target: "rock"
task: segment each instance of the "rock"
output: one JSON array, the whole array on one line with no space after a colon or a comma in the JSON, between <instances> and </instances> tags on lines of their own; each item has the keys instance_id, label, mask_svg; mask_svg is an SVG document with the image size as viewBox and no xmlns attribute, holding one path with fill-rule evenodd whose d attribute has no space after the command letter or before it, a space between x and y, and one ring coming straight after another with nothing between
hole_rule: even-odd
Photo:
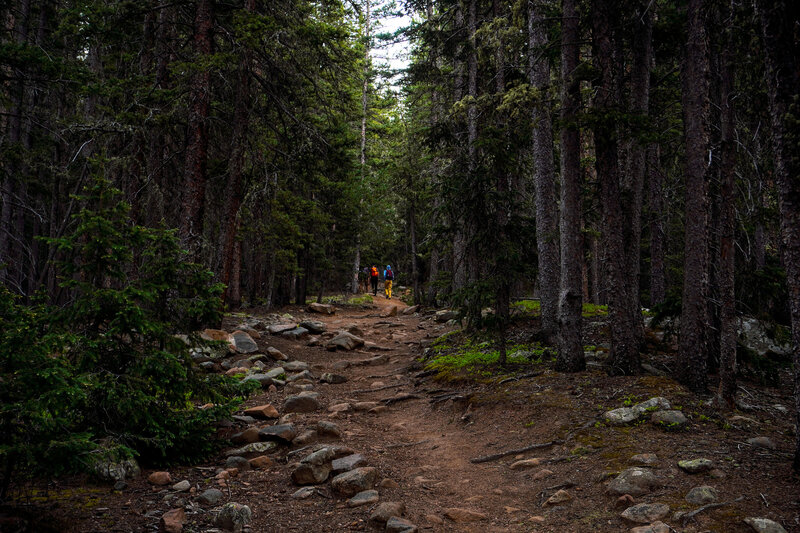
<instances>
[{"instance_id":1,"label":"rock","mask_svg":"<svg viewBox=\"0 0 800 533\"><path fill-rule=\"evenodd\" d=\"M187 480L182 480L172 486L172 490L179 492L184 492L189 491L191 487L191 483Z\"/></svg>"},{"instance_id":2,"label":"rock","mask_svg":"<svg viewBox=\"0 0 800 533\"><path fill-rule=\"evenodd\" d=\"M632 407L623 407L606 412L604 416L607 423L615 426L628 424L636 420L649 410L655 408L659 408L663 410L668 410L672 408L669 403L664 397L653 397Z\"/></svg>"},{"instance_id":3,"label":"rock","mask_svg":"<svg viewBox=\"0 0 800 533\"><path fill-rule=\"evenodd\" d=\"M209 505L215 505L224 498L224 494L218 489L211 488L204 491L198 498L198 502Z\"/></svg>"},{"instance_id":4,"label":"rock","mask_svg":"<svg viewBox=\"0 0 800 533\"><path fill-rule=\"evenodd\" d=\"M544 505L557 505L569 501L573 499L572 495L568 491L561 489L554 494L544 502Z\"/></svg>"},{"instance_id":5,"label":"rock","mask_svg":"<svg viewBox=\"0 0 800 533\"><path fill-rule=\"evenodd\" d=\"M778 523L766 518L749 517L744 519L745 523L758 533L786 533L786 530Z\"/></svg>"},{"instance_id":6,"label":"rock","mask_svg":"<svg viewBox=\"0 0 800 533\"><path fill-rule=\"evenodd\" d=\"M181 533L183 530L183 526L187 521L185 512L183 508L175 508L177 509L172 509L164 513L160 519L159 524L159 531L165 533Z\"/></svg>"},{"instance_id":7,"label":"rock","mask_svg":"<svg viewBox=\"0 0 800 533\"><path fill-rule=\"evenodd\" d=\"M273 464L272 460L268 456L262 455L249 460L250 467L253 469L264 469L268 468Z\"/></svg>"},{"instance_id":8,"label":"rock","mask_svg":"<svg viewBox=\"0 0 800 533\"><path fill-rule=\"evenodd\" d=\"M398 306L392 306L392 307L388 309L388 310L381 314L381 317L385 318L397 316L398 312Z\"/></svg>"},{"instance_id":9,"label":"rock","mask_svg":"<svg viewBox=\"0 0 800 533\"><path fill-rule=\"evenodd\" d=\"M483 520L487 518L485 514L461 508L447 508L444 513L445 517L457 523L473 522Z\"/></svg>"},{"instance_id":10,"label":"rock","mask_svg":"<svg viewBox=\"0 0 800 533\"><path fill-rule=\"evenodd\" d=\"M357 493L353 497L349 499L347 503L348 507L356 507L376 503L379 499L379 493L375 490L371 489Z\"/></svg>"},{"instance_id":11,"label":"rock","mask_svg":"<svg viewBox=\"0 0 800 533\"><path fill-rule=\"evenodd\" d=\"M642 454L638 454L631 457L630 460L632 463L645 466L653 466L658 464L658 458L656 454L648 453L644 453Z\"/></svg>"},{"instance_id":12,"label":"rock","mask_svg":"<svg viewBox=\"0 0 800 533\"><path fill-rule=\"evenodd\" d=\"M528 469L541 465L541 458L532 458L530 459L520 460L515 462L510 465L510 469L514 470Z\"/></svg>"},{"instance_id":13,"label":"rock","mask_svg":"<svg viewBox=\"0 0 800 533\"><path fill-rule=\"evenodd\" d=\"M406 308L402 310L402 314L405 315L410 315L415 313L419 310L420 306L419 305L415 305Z\"/></svg>"},{"instance_id":14,"label":"rock","mask_svg":"<svg viewBox=\"0 0 800 533\"><path fill-rule=\"evenodd\" d=\"M317 431L313 430L306 430L292 440L292 444L296 446L305 446L313 443L318 440L318 435Z\"/></svg>"},{"instance_id":15,"label":"rock","mask_svg":"<svg viewBox=\"0 0 800 533\"><path fill-rule=\"evenodd\" d=\"M792 349L791 344L779 344L767 334L767 329L762 322L754 318L743 317L738 320L738 342L746 347L762 356L772 353L779 355L787 356L792 353Z\"/></svg>"},{"instance_id":16,"label":"rock","mask_svg":"<svg viewBox=\"0 0 800 533\"><path fill-rule=\"evenodd\" d=\"M280 379L280 377L285 375L286 373L285 369L282 367L279 366L277 367L272 368L264 374L272 379Z\"/></svg>"},{"instance_id":17,"label":"rock","mask_svg":"<svg viewBox=\"0 0 800 533\"><path fill-rule=\"evenodd\" d=\"M451 320L458 319L460 314L456 311L450 310L444 309L446 310L437 311L434 315L434 320L439 323L445 323Z\"/></svg>"},{"instance_id":18,"label":"rock","mask_svg":"<svg viewBox=\"0 0 800 533\"><path fill-rule=\"evenodd\" d=\"M544 468L540 470L539 470L532 475L531 477L534 481L543 479L551 476L555 473L554 472L548 469Z\"/></svg>"},{"instance_id":19,"label":"rock","mask_svg":"<svg viewBox=\"0 0 800 533\"><path fill-rule=\"evenodd\" d=\"M294 329L298 326L293 323L286 323L284 324L278 324L272 325L267 328L270 334L275 335L279 335L284 332Z\"/></svg>"},{"instance_id":20,"label":"rock","mask_svg":"<svg viewBox=\"0 0 800 533\"><path fill-rule=\"evenodd\" d=\"M257 406L246 409L244 412L245 415L255 417L253 418L267 419L271 419L278 418L279 414L276 408L270 404L265 404L263 405Z\"/></svg>"},{"instance_id":21,"label":"rock","mask_svg":"<svg viewBox=\"0 0 800 533\"><path fill-rule=\"evenodd\" d=\"M331 462L335 456L335 449L326 447L312 453L303 459L291 474L292 480L295 484L302 485L306 485L323 483L328 477L331 471Z\"/></svg>"},{"instance_id":22,"label":"rock","mask_svg":"<svg viewBox=\"0 0 800 533\"><path fill-rule=\"evenodd\" d=\"M285 361L289 358L279 350L273 347L268 347L266 350L267 354L273 359L279 361Z\"/></svg>"},{"instance_id":23,"label":"rock","mask_svg":"<svg viewBox=\"0 0 800 533\"><path fill-rule=\"evenodd\" d=\"M256 343L250 335L243 331L237 330L230 334L228 340L229 342L236 352L244 354L249 353L253 353L258 351L258 347Z\"/></svg>"},{"instance_id":24,"label":"rock","mask_svg":"<svg viewBox=\"0 0 800 533\"><path fill-rule=\"evenodd\" d=\"M278 441L288 443L292 441L297 436L296 427L292 424L277 424L279 425L268 426L259 430L259 438L263 441Z\"/></svg>"},{"instance_id":25,"label":"rock","mask_svg":"<svg viewBox=\"0 0 800 533\"><path fill-rule=\"evenodd\" d=\"M392 517L402 517L405 511L405 504L401 502L383 502L374 510L370 516L370 521L380 523L385 523Z\"/></svg>"},{"instance_id":26,"label":"rock","mask_svg":"<svg viewBox=\"0 0 800 533\"><path fill-rule=\"evenodd\" d=\"M352 496L359 492L373 488L377 477L377 470L372 467L360 467L338 475L332 480L331 485L334 491L345 496Z\"/></svg>"},{"instance_id":27,"label":"rock","mask_svg":"<svg viewBox=\"0 0 800 533\"><path fill-rule=\"evenodd\" d=\"M342 328L342 330L347 332L358 337L363 337L364 335L364 331L356 324L349 324Z\"/></svg>"},{"instance_id":28,"label":"rock","mask_svg":"<svg viewBox=\"0 0 800 533\"><path fill-rule=\"evenodd\" d=\"M392 479L388 478L384 478L379 484L379 488L386 489L396 489L400 487L398 483Z\"/></svg>"},{"instance_id":29,"label":"rock","mask_svg":"<svg viewBox=\"0 0 800 533\"><path fill-rule=\"evenodd\" d=\"M292 498L301 500L306 499L312 496L316 493L316 489L313 487L303 487L292 494Z\"/></svg>"},{"instance_id":30,"label":"rock","mask_svg":"<svg viewBox=\"0 0 800 533\"><path fill-rule=\"evenodd\" d=\"M633 497L628 494L626 494L619 497L615 502L615 508L620 507L628 508L634 505L635 501Z\"/></svg>"},{"instance_id":31,"label":"rock","mask_svg":"<svg viewBox=\"0 0 800 533\"><path fill-rule=\"evenodd\" d=\"M393 516L386 522L386 526L385 531L388 533L416 533L419 529L409 521L401 518Z\"/></svg>"},{"instance_id":32,"label":"rock","mask_svg":"<svg viewBox=\"0 0 800 533\"><path fill-rule=\"evenodd\" d=\"M651 423L662 428L669 430L681 429L685 427L688 421L681 411L673 410L663 410L654 412L651 416Z\"/></svg>"},{"instance_id":33,"label":"rock","mask_svg":"<svg viewBox=\"0 0 800 533\"><path fill-rule=\"evenodd\" d=\"M772 450L776 450L776 446L772 440L765 436L759 436L747 440L747 443L755 447L763 448Z\"/></svg>"},{"instance_id":34,"label":"rock","mask_svg":"<svg viewBox=\"0 0 800 533\"><path fill-rule=\"evenodd\" d=\"M664 517L668 515L670 510L668 505L659 503L651 504L643 503L627 508L621 515L621 517L635 523L648 524Z\"/></svg>"},{"instance_id":35,"label":"rock","mask_svg":"<svg viewBox=\"0 0 800 533\"><path fill-rule=\"evenodd\" d=\"M121 481L135 477L141 473L141 469L135 459L128 459L121 461L114 461L104 458L96 461L93 465L91 469L99 478L105 481Z\"/></svg>"},{"instance_id":36,"label":"rock","mask_svg":"<svg viewBox=\"0 0 800 533\"><path fill-rule=\"evenodd\" d=\"M270 386L274 384L275 380L266 374L262 373L257 373L246 376L242 381L244 382L253 381L258 382L262 389L268 388Z\"/></svg>"},{"instance_id":37,"label":"rock","mask_svg":"<svg viewBox=\"0 0 800 533\"><path fill-rule=\"evenodd\" d=\"M702 505L715 502L718 497L718 492L714 487L708 486L698 486L700 487L695 487L690 490L685 497L685 500L690 504L699 506Z\"/></svg>"},{"instance_id":38,"label":"rock","mask_svg":"<svg viewBox=\"0 0 800 533\"><path fill-rule=\"evenodd\" d=\"M653 473L646 469L638 467L633 467L625 470L610 483L608 487L609 492L616 495L620 495L629 494L633 496L641 496L660 486L661 482Z\"/></svg>"},{"instance_id":39,"label":"rock","mask_svg":"<svg viewBox=\"0 0 800 533\"><path fill-rule=\"evenodd\" d=\"M349 351L351 351L357 348L364 346L365 342L361 338L344 331L340 331L337 335L332 338L326 343L325 348L329 351L334 351L338 349Z\"/></svg>"},{"instance_id":40,"label":"rock","mask_svg":"<svg viewBox=\"0 0 800 533\"><path fill-rule=\"evenodd\" d=\"M151 484L155 485L162 486L170 484L172 480L169 472L161 471L151 473L146 480Z\"/></svg>"},{"instance_id":41,"label":"rock","mask_svg":"<svg viewBox=\"0 0 800 533\"><path fill-rule=\"evenodd\" d=\"M660 521L657 521L645 526L639 526L631 529L629 533L670 533L674 530L667 525Z\"/></svg>"},{"instance_id":42,"label":"rock","mask_svg":"<svg viewBox=\"0 0 800 533\"><path fill-rule=\"evenodd\" d=\"M353 405L354 410L361 412L368 411L382 404L378 402L370 401L366 401L364 402L358 402Z\"/></svg>"},{"instance_id":43,"label":"rock","mask_svg":"<svg viewBox=\"0 0 800 533\"><path fill-rule=\"evenodd\" d=\"M285 331L281 333L281 336L288 338L295 341L298 341L308 336L309 332L304 328L298 327L291 330Z\"/></svg>"},{"instance_id":44,"label":"rock","mask_svg":"<svg viewBox=\"0 0 800 533\"><path fill-rule=\"evenodd\" d=\"M243 526L249 523L252 517L252 512L248 506L234 502L227 502L222 508L215 520L215 524L220 527L227 530L236 532L242 530Z\"/></svg>"},{"instance_id":45,"label":"rock","mask_svg":"<svg viewBox=\"0 0 800 533\"><path fill-rule=\"evenodd\" d=\"M244 457L240 456L228 456L225 465L226 469L235 468L240 472L246 471L251 469L250 465L249 460Z\"/></svg>"},{"instance_id":46,"label":"rock","mask_svg":"<svg viewBox=\"0 0 800 533\"><path fill-rule=\"evenodd\" d=\"M317 303L315 302L310 304L307 308L309 312L312 312L322 314L331 315L335 314L336 310L333 305Z\"/></svg>"},{"instance_id":47,"label":"rock","mask_svg":"<svg viewBox=\"0 0 800 533\"><path fill-rule=\"evenodd\" d=\"M315 380L315 376L308 370L304 370L300 372L290 376L285 380L288 382L299 382L302 380L306 380L309 382Z\"/></svg>"},{"instance_id":48,"label":"rock","mask_svg":"<svg viewBox=\"0 0 800 533\"><path fill-rule=\"evenodd\" d=\"M352 405L349 403L338 403L340 404L335 404L328 407L328 411L332 413L346 413L352 411Z\"/></svg>"},{"instance_id":49,"label":"rock","mask_svg":"<svg viewBox=\"0 0 800 533\"><path fill-rule=\"evenodd\" d=\"M334 370L345 370L351 366L351 362L345 360L334 362L331 368Z\"/></svg>"},{"instance_id":50,"label":"rock","mask_svg":"<svg viewBox=\"0 0 800 533\"><path fill-rule=\"evenodd\" d=\"M322 374L320 378L320 382L332 384L340 384L348 381L346 377L340 374L330 373L327 372Z\"/></svg>"},{"instance_id":51,"label":"rock","mask_svg":"<svg viewBox=\"0 0 800 533\"><path fill-rule=\"evenodd\" d=\"M304 320L298 325L305 329L314 334L319 334L324 332L328 329L324 322L312 320Z\"/></svg>"},{"instance_id":52,"label":"rock","mask_svg":"<svg viewBox=\"0 0 800 533\"><path fill-rule=\"evenodd\" d=\"M270 362L270 358L267 354L263 353L258 353L249 357L247 360L253 364L255 364L261 362L266 363Z\"/></svg>"},{"instance_id":53,"label":"rock","mask_svg":"<svg viewBox=\"0 0 800 533\"><path fill-rule=\"evenodd\" d=\"M293 413L291 412L306 413L313 412L319 410L321 406L316 397L300 395L292 395L294 396L289 396L284 400L283 409L284 413Z\"/></svg>"},{"instance_id":54,"label":"rock","mask_svg":"<svg viewBox=\"0 0 800 533\"><path fill-rule=\"evenodd\" d=\"M352 454L332 461L332 469L335 474L337 474L349 471L366 464L365 458L360 454Z\"/></svg>"},{"instance_id":55,"label":"rock","mask_svg":"<svg viewBox=\"0 0 800 533\"><path fill-rule=\"evenodd\" d=\"M316 426L317 433L321 436L331 438L341 438L342 434L341 430L335 423L328 421L322 421L318 422Z\"/></svg>"},{"instance_id":56,"label":"rock","mask_svg":"<svg viewBox=\"0 0 800 533\"><path fill-rule=\"evenodd\" d=\"M257 453L262 454L270 452L277 448L277 442L254 442L256 443L251 443L237 449L229 450L225 452L225 456L246 456L249 454Z\"/></svg>"},{"instance_id":57,"label":"rock","mask_svg":"<svg viewBox=\"0 0 800 533\"><path fill-rule=\"evenodd\" d=\"M695 474L705 472L709 470L713 467L713 461L706 458L698 458L698 459L678 461L678 465L681 469L690 474Z\"/></svg>"},{"instance_id":58,"label":"rock","mask_svg":"<svg viewBox=\"0 0 800 533\"><path fill-rule=\"evenodd\" d=\"M214 329L206 329L201 333L201 337L205 340L214 341L227 341L229 336L228 332L222 330Z\"/></svg>"},{"instance_id":59,"label":"rock","mask_svg":"<svg viewBox=\"0 0 800 533\"><path fill-rule=\"evenodd\" d=\"M226 376L231 377L238 375L244 374L248 374L248 369L244 367L233 367L228 370L225 373Z\"/></svg>"},{"instance_id":60,"label":"rock","mask_svg":"<svg viewBox=\"0 0 800 533\"><path fill-rule=\"evenodd\" d=\"M308 363L301 361L291 361L283 364L284 369L289 372L299 372L310 369Z\"/></svg>"}]
</instances>

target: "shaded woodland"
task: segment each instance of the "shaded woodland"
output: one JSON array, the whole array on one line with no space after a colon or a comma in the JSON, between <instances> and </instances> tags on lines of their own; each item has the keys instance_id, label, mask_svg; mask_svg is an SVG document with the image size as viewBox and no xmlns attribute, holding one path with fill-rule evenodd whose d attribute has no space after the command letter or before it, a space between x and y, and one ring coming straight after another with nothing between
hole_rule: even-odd
<instances>
[{"instance_id":1,"label":"shaded woodland","mask_svg":"<svg viewBox=\"0 0 800 533\"><path fill-rule=\"evenodd\" d=\"M790 1L642 0L408 0L396 3L292 0L159 2L14 0L3 5L0 39L0 280L3 286L2 433L11 436L0 450L6 468L40 435L16 432L20 425L43 425L48 439L67 428L88 448L116 416L96 407L106 400L88 395L73 405L81 420L64 411L57 425L40 414L49 404L26 406L29 419L18 418L28 384L19 381L24 366L37 381L48 368L53 398L85 387L93 368L107 366L108 375L191 375L180 356L167 366L152 361L185 348L171 346L172 335L220 320L222 311L250 307L272 308L357 291L359 273L366 264L393 265L411 303L459 308L465 327L494 330L503 364L512 301L534 295L542 304L536 328L555 350L558 370L583 371L581 304L608 305L611 375L640 373L644 307L659 319L680 319L675 376L692 391L713 396L722 410L736 405L737 316L763 319L792 347L796 409L800 414L800 65L800 5ZM148 432L151 425L168 426L172 419L111 430L128 448L162 459L168 447ZM391 79L371 58L370 51L398 38L408 40L411 57L408 70ZM378 20L394 10L409 14L412 22L395 35L381 34ZM212 399L230 383L192 385ZM70 365L53 370L51 353L61 353ZM205 418L183 432L201 431ZM89 379L94 393L107 386Z\"/></svg>"}]
</instances>

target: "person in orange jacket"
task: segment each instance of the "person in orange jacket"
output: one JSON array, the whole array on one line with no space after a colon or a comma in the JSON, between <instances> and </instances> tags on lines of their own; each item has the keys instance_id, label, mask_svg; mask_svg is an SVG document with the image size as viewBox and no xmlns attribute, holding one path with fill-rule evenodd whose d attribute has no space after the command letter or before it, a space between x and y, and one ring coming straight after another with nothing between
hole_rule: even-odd
<instances>
[{"instance_id":1,"label":"person in orange jacket","mask_svg":"<svg viewBox=\"0 0 800 533\"><path fill-rule=\"evenodd\" d=\"M374 296L378 295L377 294L377 288L379 275L379 271L374 263L369 270L369 277Z\"/></svg>"}]
</instances>

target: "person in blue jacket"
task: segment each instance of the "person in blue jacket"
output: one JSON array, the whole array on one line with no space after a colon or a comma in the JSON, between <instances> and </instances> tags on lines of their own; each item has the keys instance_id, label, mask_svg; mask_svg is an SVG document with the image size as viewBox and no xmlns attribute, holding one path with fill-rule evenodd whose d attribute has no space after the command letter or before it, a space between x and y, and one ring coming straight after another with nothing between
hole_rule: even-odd
<instances>
[{"instance_id":1,"label":"person in blue jacket","mask_svg":"<svg viewBox=\"0 0 800 533\"><path fill-rule=\"evenodd\" d=\"M390 265L387 265L383 273L385 289L385 295L387 299L391 299L392 289L392 285L394 278L394 274L392 270Z\"/></svg>"}]
</instances>

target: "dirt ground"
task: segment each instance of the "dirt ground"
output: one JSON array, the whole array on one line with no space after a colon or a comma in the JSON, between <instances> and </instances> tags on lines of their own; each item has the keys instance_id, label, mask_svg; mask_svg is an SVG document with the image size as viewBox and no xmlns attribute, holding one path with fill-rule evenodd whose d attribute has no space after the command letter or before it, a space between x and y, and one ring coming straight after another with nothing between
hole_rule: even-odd
<instances>
[{"instance_id":1,"label":"dirt ground","mask_svg":"<svg viewBox=\"0 0 800 533\"><path fill-rule=\"evenodd\" d=\"M345 307L330 316L308 313L299 308L284 309L296 318L323 320L331 331L353 323L363 330L365 339L387 349L382 351L331 352L267 334L258 341L261 347L274 346L294 360L306 361L315 377L330 370L347 376L347 383L314 385L324 406L321 411L289 417L300 431L322 419L336 423L344 434L339 443L361 453L386 481L379 490L381 502L396 501L406 504L405 517L423 531L506 532L564 532L629 531L636 525L619 517L624 508L606 489L609 480L630 465L634 454L653 453L659 458L653 469L664 484L649 494L635 498L636 503L666 503L671 513L663 520L676 532L751 532L742 520L750 515L779 521L788 531L800 531L800 491L790 472L794 433L789 381L779 390L744 383L739 393L750 408L722 416L669 378L654 376L610 378L598 368L571 375L555 373L548 363L531 368L530 377L441 382L426 374L418 361L424 345L452 328L436 323L428 313L381 318L392 306L406 307L400 300L377 298L374 308ZM147 484L148 469L121 492L83 477L55 480L17 489L33 517L43 517L31 531L100 532L156 532L160 515L180 503L192 504L201 491L216 486L214 473L226 463L223 453L204 464L169 468L173 481L188 479L199 491L189 496ZM381 530L368 519L376 504L352 508L325 483L313 497L303 500L291 498L298 487L291 483L291 447L283 447L271 454L274 464L268 469L243 472L231 480L223 502L215 506L191 505L184 532L214 531L214 513L226 500L248 505L253 512L250 532L324 532ZM648 423L614 428L601 422L605 411L655 396L664 396L690 419L687 430L667 432ZM673 513L697 509L683 499L691 487L711 484L718 492L718 502L740 501L703 511L685 524ZM327 406L367 401L388 404L384 412L329 413ZM701 457L712 459L714 471L690 476L678 468L676 461ZM252 396L246 406L270 403L280 410L286 390ZM555 441L552 445L478 464L470 459ZM388 355L382 363L331 370L336 361L363 361L381 354ZM475 511L475 521L454 521L446 515L451 507ZM754 436L769 436L777 449L755 447L746 441ZM510 466L519 459L540 458L539 466L514 471ZM555 506L544 502L561 488L572 498ZM12 523L0 521L0 531L13 531ZM415 396L401 401L392 401L403 395Z\"/></svg>"}]
</instances>

